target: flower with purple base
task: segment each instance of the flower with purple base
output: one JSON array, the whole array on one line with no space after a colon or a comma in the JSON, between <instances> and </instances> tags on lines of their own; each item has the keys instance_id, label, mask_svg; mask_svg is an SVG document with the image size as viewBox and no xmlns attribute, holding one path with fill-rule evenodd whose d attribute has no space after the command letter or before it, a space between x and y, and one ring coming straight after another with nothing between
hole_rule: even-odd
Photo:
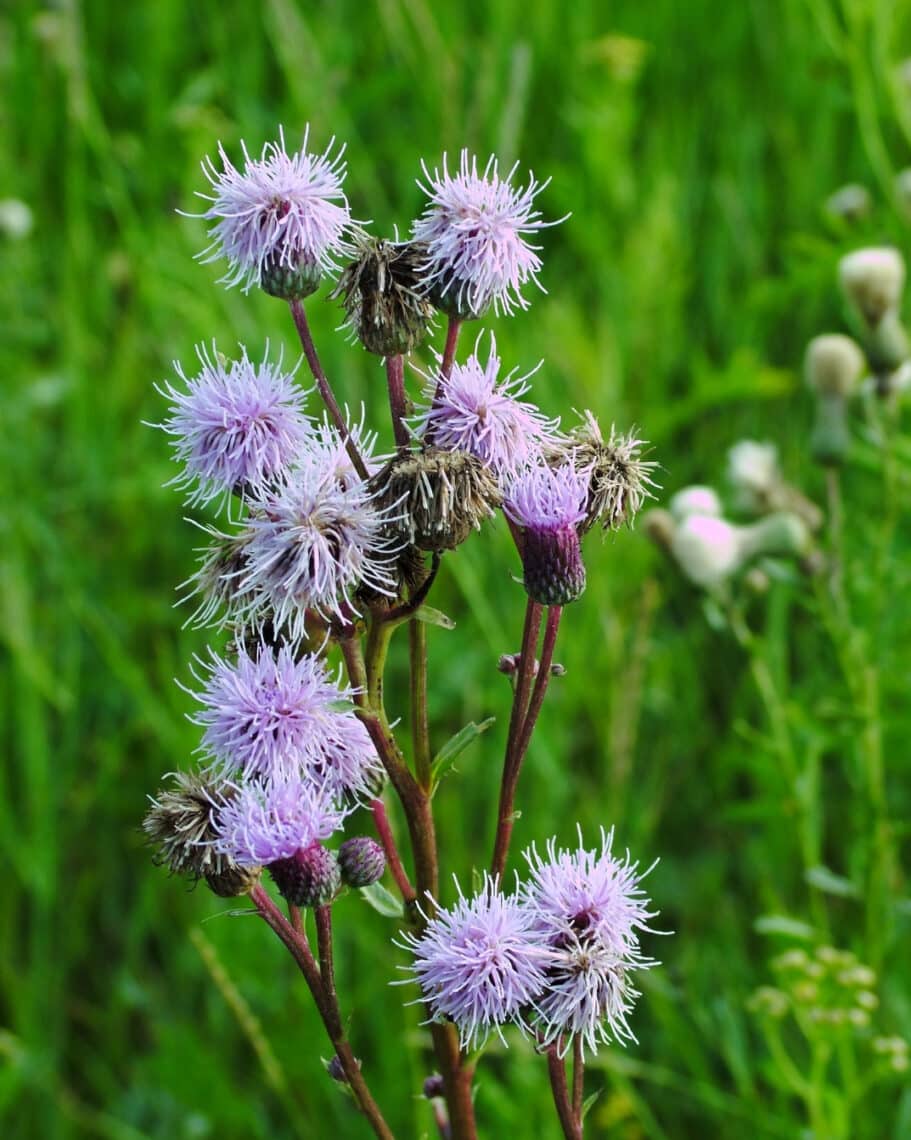
<instances>
[{"instance_id":1,"label":"flower with purple base","mask_svg":"<svg viewBox=\"0 0 911 1140\"><path fill-rule=\"evenodd\" d=\"M519 474L507 491L503 509L511 520L523 529L522 553L525 589L531 599L545 605L564 605L578 598L585 589L586 573L580 550L579 525L585 517L589 491L590 470L578 470L571 461L560 467L552 467L541 460Z\"/></svg>"},{"instance_id":2,"label":"flower with purple base","mask_svg":"<svg viewBox=\"0 0 911 1140\"><path fill-rule=\"evenodd\" d=\"M394 558L398 548L387 536L392 512L376 508L371 491L343 458L345 450L338 434L328 430L318 439L310 440L299 454L295 467L286 472L280 482L252 498L246 528L249 537L245 547L246 573L238 582L244 597L241 616L254 623L270 619L277 631L286 630L295 641L304 635L307 609L325 619L349 620L355 611L354 594L360 587L389 597L395 593Z\"/></svg>"},{"instance_id":3,"label":"flower with purple base","mask_svg":"<svg viewBox=\"0 0 911 1140\"><path fill-rule=\"evenodd\" d=\"M486 876L480 893L469 899L462 895L452 908L438 910L421 934L403 933L401 945L412 952L415 963L407 968L415 975L432 1018L449 1019L456 1025L464 1048L475 1048L493 1029L502 1037L502 1026L521 1019L544 988L551 953L535 936L535 913L520 904L516 896L501 894L496 880Z\"/></svg>"},{"instance_id":4,"label":"flower with purple base","mask_svg":"<svg viewBox=\"0 0 911 1140\"><path fill-rule=\"evenodd\" d=\"M199 257L203 264L225 256L229 269L222 281L230 286L242 283L245 291L261 284L264 275L277 270L325 272L335 270L337 256L348 252L344 237L351 222L347 200L341 186L346 172L342 158L344 147L332 158L334 138L321 156L308 152L309 125L299 151L287 153L283 130L277 142L266 143L259 159L251 158L245 143L241 143L244 159L243 170L237 170L219 143L220 170L209 157L201 164L213 193L197 195L212 203L201 216L212 223L209 233L211 244Z\"/></svg>"},{"instance_id":5,"label":"flower with purple base","mask_svg":"<svg viewBox=\"0 0 911 1140\"><path fill-rule=\"evenodd\" d=\"M283 372L281 357L273 365L266 356L260 365L252 364L243 345L240 359L223 363L214 346L211 357L203 345L196 347L202 370L190 380L176 361L174 367L186 390L181 390L169 384L158 390L171 401L170 418L160 426L171 436L174 455L185 469L173 482L180 487L194 487L187 502L201 503L258 488L279 474L291 461L312 430L303 409L304 393L293 381L294 372Z\"/></svg>"},{"instance_id":6,"label":"flower with purple base","mask_svg":"<svg viewBox=\"0 0 911 1140\"><path fill-rule=\"evenodd\" d=\"M542 264L535 246L530 245L524 237L557 222L544 222L533 201L549 182L538 183L531 174L524 190L510 185L518 164L501 178L496 158L491 157L480 174L476 158L463 149L457 174L450 175L445 154L441 170L435 169L432 175L422 163L427 185L418 184L431 200L421 218L413 224L413 238L427 246L426 266L428 295L441 309L463 318L479 317L492 303L497 312L529 307L520 290L530 279L543 290L537 276Z\"/></svg>"},{"instance_id":7,"label":"flower with purple base","mask_svg":"<svg viewBox=\"0 0 911 1140\"><path fill-rule=\"evenodd\" d=\"M492 333L486 364L479 360L480 336L473 354L462 364L454 363L450 376L440 380L432 374L428 376L430 401L417 418L417 426L427 441L444 450L469 452L490 468L503 481L507 481L518 469L527 464L546 441L553 442L559 421L546 419L535 405L519 398L528 391L528 376L518 378L513 372L500 380L499 375L501 362L496 350L496 342Z\"/></svg>"},{"instance_id":8,"label":"flower with purple base","mask_svg":"<svg viewBox=\"0 0 911 1140\"><path fill-rule=\"evenodd\" d=\"M219 811L214 845L216 851L229 857L241 866L265 866L293 855L319 841L327 839L342 826L346 813L334 804L329 794L298 775L287 775L264 781L249 781L237 786L236 795Z\"/></svg>"}]
</instances>

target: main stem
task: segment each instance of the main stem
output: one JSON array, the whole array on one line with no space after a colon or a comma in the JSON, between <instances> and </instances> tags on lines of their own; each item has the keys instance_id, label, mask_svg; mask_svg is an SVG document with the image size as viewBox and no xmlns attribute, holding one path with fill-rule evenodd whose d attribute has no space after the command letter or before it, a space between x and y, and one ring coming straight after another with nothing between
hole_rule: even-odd
<instances>
[{"instance_id":1,"label":"main stem","mask_svg":"<svg viewBox=\"0 0 911 1140\"><path fill-rule=\"evenodd\" d=\"M565 1140L582 1140L583 1135L581 1121L576 1118L570 1098L564 1059L559 1056L558 1045L556 1041L547 1048L548 1070L554 1103Z\"/></svg>"},{"instance_id":2,"label":"main stem","mask_svg":"<svg viewBox=\"0 0 911 1140\"><path fill-rule=\"evenodd\" d=\"M332 420L341 435L352 463L363 480L370 478L365 463L348 428L317 354L310 330L304 307L301 301L295 298L288 302L307 362L320 394Z\"/></svg>"},{"instance_id":3,"label":"main stem","mask_svg":"<svg viewBox=\"0 0 911 1140\"><path fill-rule=\"evenodd\" d=\"M332 977L331 962L331 948L327 953L328 965L325 972L321 972L322 961L318 967L303 932L295 930L282 914L263 886L257 885L250 894L257 912L279 937L291 954L304 977L333 1046L341 1064L356 1104L367 1119L379 1140L394 1140L394 1136L371 1094L346 1037ZM322 943L328 929L324 918L323 933L319 934L321 957L323 953ZM318 911L317 922L319 932L320 922ZM328 937L331 945L331 929ZM325 983L328 974L330 984Z\"/></svg>"}]
</instances>

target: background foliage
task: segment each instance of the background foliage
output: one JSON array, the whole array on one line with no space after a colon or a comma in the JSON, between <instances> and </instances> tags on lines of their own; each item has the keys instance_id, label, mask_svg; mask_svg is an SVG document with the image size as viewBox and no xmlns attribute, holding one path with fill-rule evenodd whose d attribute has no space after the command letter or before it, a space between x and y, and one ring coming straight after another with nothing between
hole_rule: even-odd
<instances>
[{"instance_id":1,"label":"background foliage","mask_svg":"<svg viewBox=\"0 0 911 1140\"><path fill-rule=\"evenodd\" d=\"M186 764L198 738L177 685L207 635L183 629L171 588L191 572L196 538L172 489L165 438L142 425L163 413L153 386L201 340L296 349L287 313L270 298L225 291L191 256L203 246L202 223L177 216L204 186L197 162L222 139L233 154L242 136L256 151L281 122L292 139L309 119L318 145L334 133L349 143L349 191L355 215L404 232L419 207L418 164L465 145L552 177L542 209L571 220L544 235L546 296L517 318L494 322L504 361L527 370L543 357L535 395L550 414L586 405L652 439L666 489L719 478L727 446L742 435L778 441L787 473L818 498L823 484L805 456L810 407L798 377L804 342L816 332L844 327L833 271L841 252L874 239L906 244L907 226L892 196L892 168L906 164L911 97L896 67L911 50L908 22L889 0L787 2L466 0L362 0L16 4L0 14L0 197L24 200L35 216L30 236L0 239L0 641L5 757L0 795L0 845L5 869L0 938L0 1119L10 1140L360 1136L363 1129L316 1060L326 1049L291 964L257 923L225 917L226 903L156 873L136 827L163 771ZM908 450L899 450L891 505L884 501L876 450L860 443L846 482L847 532L863 654L841 671L819 623L812 585L781 581L750 612L800 772L796 783L782 776L780 747L745 651L705 621L699 600L635 532L589 543L589 591L567 612L558 655L568 674L553 685L524 777L517 845L606 823L645 862L662 857L649 885L672 937L648 947L666 963L650 974L635 1022L640 1045L602 1052L589 1080L605 1089L589 1120L592 1137L795 1137L807 1123L800 1100L785 1090L747 999L805 924L881 968L881 1031L911 1036L905 883L899 871L908 805L907 517ZM498 726L464 757L437 799L448 869L465 876L488 856L508 692L495 660L518 646L524 601L506 532L493 531L445 560L439 602L458 622L454 632L431 629L433 727L440 742L467 720L500 713ZM385 985L397 962L386 922L353 897L342 903L340 967L353 1040L403 1137L431 1127L414 1050L419 1014ZM491 1049L477 1097L486 1135L556 1136L541 1061L516 1041L506 1057ZM882 733L892 863L879 910L864 897L872 834L857 736ZM310 306L325 365L348 401L382 407L379 365L333 333L340 314L321 295ZM911 1133L911 1094L894 1080L861 1103L852 1137L898 1137ZM851 231L825 217L821 203L841 182L864 181L875 195L872 216ZM859 659L876 672L876 701L859 709L849 675ZM832 878L810 875L796 837L806 825ZM898 529L882 536L887 506Z\"/></svg>"}]
</instances>

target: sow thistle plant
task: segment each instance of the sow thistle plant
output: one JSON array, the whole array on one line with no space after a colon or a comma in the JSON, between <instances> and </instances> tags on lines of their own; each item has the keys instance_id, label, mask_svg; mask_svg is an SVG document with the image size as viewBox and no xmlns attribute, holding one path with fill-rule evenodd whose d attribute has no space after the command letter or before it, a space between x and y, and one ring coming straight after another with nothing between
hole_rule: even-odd
<instances>
[{"instance_id":1,"label":"sow thistle plant","mask_svg":"<svg viewBox=\"0 0 911 1140\"><path fill-rule=\"evenodd\" d=\"M393 1135L370 1086L370 1059L353 1056L333 965L333 921L353 920L347 892L355 889L395 923L388 937L409 956L403 980L429 1024L434 1053L424 1085L441 1136L464 1140L477 1136L472 1080L487 1038L523 1034L545 1058L562 1134L582 1137L585 1055L610 1042L631 1041L637 974L656 965L639 946L653 919L637 862L615 852L613 830L563 849L554 839L524 852L525 874L508 870L520 775L549 687L563 608L580 597L587 581L581 543L588 530L630 524L654 485L642 439L602 427L590 409L566 432L530 399L533 373L503 365L493 334L481 331L464 353L462 324L526 309L543 264L530 239L549 226L536 206L544 184L462 152L455 170L423 168L427 204L408 241L373 236L348 213L341 149L310 152L308 132L299 151L288 153L284 135L236 167L223 149L204 165L210 244L199 259L227 261L224 284L263 291L287 302L322 409L318 412L284 360L241 347L234 359L200 345L197 364L158 389L169 405L162 423L180 470L173 481L192 506L220 506L225 522L204 527L208 542L183 592L196 605L191 621L227 632L227 646L188 665L201 740L198 767L174 774L152 800L144 826L162 864L226 897L244 896L290 952L310 989L334 1051L328 1072L346 1086L377 1137ZM512 701L499 800L491 815L492 859L463 894L472 868L447 867L433 825L440 756L452 757L485 728L471 724L440 750L429 740L426 622L444 620L428 603L442 560L502 511L515 542L527 603L520 651L502 656L499 668L511 678ZM345 412L322 367L303 302L328 280L349 338L385 361L393 449L382 453L377 429ZM406 631L409 651L411 740L406 744L384 708L383 683L388 650L398 630ZM432 335L437 312L447 317L442 349L405 363ZM400 850L387 804L395 799L407 825L409 850ZM442 874L454 874L459 898L448 908L440 902Z\"/></svg>"}]
</instances>

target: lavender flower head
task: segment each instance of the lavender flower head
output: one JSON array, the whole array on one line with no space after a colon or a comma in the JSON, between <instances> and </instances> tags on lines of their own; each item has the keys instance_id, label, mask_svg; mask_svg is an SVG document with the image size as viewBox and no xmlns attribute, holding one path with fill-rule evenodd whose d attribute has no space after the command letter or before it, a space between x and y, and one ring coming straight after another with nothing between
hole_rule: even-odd
<instances>
[{"instance_id":1,"label":"lavender flower head","mask_svg":"<svg viewBox=\"0 0 911 1140\"><path fill-rule=\"evenodd\" d=\"M580 934L593 933L619 955L638 956L638 931L651 931L648 922L656 913L648 910L648 901L640 884L643 876L638 873L638 863L631 863L628 851L622 860L612 853L613 831L607 832L601 829L601 849L588 850L582 847L582 836L579 832L580 847L576 850L557 848L555 838L546 844L546 858L542 858L533 845L524 854L533 876L526 888L526 899L536 912L538 930L547 937L558 937L569 928Z\"/></svg>"},{"instance_id":2,"label":"lavender flower head","mask_svg":"<svg viewBox=\"0 0 911 1140\"><path fill-rule=\"evenodd\" d=\"M250 157L245 143L241 143L244 159L243 171L236 169L219 143L220 171L209 157L201 165L212 188L212 194L197 194L212 205L200 216L214 223L208 232L212 243L199 257L204 264L225 256L229 270L221 280L229 286L242 284L245 291L264 282L264 275L285 270L292 274L310 269L314 277L301 296L316 289L319 273L335 270L337 256L348 251L343 237L350 224L349 207L341 185L346 171L342 159L344 147L332 158L333 138L322 156L307 152L309 130L307 126L300 151L288 154L282 129L277 142L266 143L258 160Z\"/></svg>"},{"instance_id":3,"label":"lavender flower head","mask_svg":"<svg viewBox=\"0 0 911 1140\"><path fill-rule=\"evenodd\" d=\"M265 866L290 857L321 840L325 840L342 826L346 813L334 804L328 793L297 775L288 775L265 781L251 781L237 786L237 793L219 812L214 847L217 852L227 856L240 866Z\"/></svg>"},{"instance_id":4,"label":"lavender flower head","mask_svg":"<svg viewBox=\"0 0 911 1140\"><path fill-rule=\"evenodd\" d=\"M462 364L454 363L450 377L440 379L428 375L431 400L418 417L417 425L427 440L442 449L469 452L490 468L504 482L531 460L546 440L552 442L559 422L546 419L535 405L520 399L528 390L528 376L518 377L511 373L501 380L499 376L501 361L497 354L495 338L491 332L487 362L482 364L478 355L481 337L477 340L474 353Z\"/></svg>"},{"instance_id":5,"label":"lavender flower head","mask_svg":"<svg viewBox=\"0 0 911 1140\"><path fill-rule=\"evenodd\" d=\"M374 505L372 492L343 458L343 446L336 432L325 432L322 437L309 441L298 455L296 466L285 472L279 483L251 499L250 515L247 521L246 572L238 584L243 597L242 617L254 622L270 617L276 630L285 630L296 641L304 634L307 609L325 618L351 619L356 589L363 587L388 596L394 594L393 559L397 549L385 534L392 515Z\"/></svg>"},{"instance_id":6,"label":"lavender flower head","mask_svg":"<svg viewBox=\"0 0 911 1140\"><path fill-rule=\"evenodd\" d=\"M413 953L415 961L408 969L415 975L432 1018L450 1019L457 1026L463 1048L474 1048L494 1029L502 1039L502 1025L520 1019L524 1010L533 1004L545 984L550 952L535 937L535 913L521 905L517 897L500 893L497 881L485 875L483 887L472 899L461 896L452 908L439 910L421 934L403 933L401 945Z\"/></svg>"},{"instance_id":7,"label":"lavender flower head","mask_svg":"<svg viewBox=\"0 0 911 1140\"><path fill-rule=\"evenodd\" d=\"M184 471L172 481L181 488L194 487L187 501L193 504L207 503L220 497L227 499L232 491L260 488L289 464L312 429L303 410L304 392L293 383L293 373L283 372L281 357L273 365L266 356L259 366L252 364L243 345L241 359L222 364L213 343L211 357L203 345L196 347L202 369L196 377L188 380L178 362L173 365L186 391L169 384L158 390L171 401L170 418L161 426L170 436L175 459L183 464Z\"/></svg>"},{"instance_id":8,"label":"lavender flower head","mask_svg":"<svg viewBox=\"0 0 911 1140\"><path fill-rule=\"evenodd\" d=\"M414 239L427 245L426 269L429 297L442 309L464 319L479 316L493 303L496 312L529 307L520 290L530 279L541 289L537 276L542 264L534 247L524 237L556 222L543 222L533 200L550 182L538 183L531 174L524 190L510 185L518 164L501 178L495 156L489 159L482 175L478 173L477 158L462 150L458 174L450 175L445 154L441 172L436 168L432 175L422 162L427 185L418 184L431 200L424 213L413 225Z\"/></svg>"},{"instance_id":9,"label":"lavender flower head","mask_svg":"<svg viewBox=\"0 0 911 1140\"><path fill-rule=\"evenodd\" d=\"M203 690L195 696L204 705L193 721L205 728L201 747L222 777L239 772L245 777L269 778L299 774L324 787L335 799L364 797L375 790L383 770L368 733L349 703L353 691L332 681L321 658L307 654L297 658L287 645L277 651L261 645L255 658L241 648L235 662L212 656Z\"/></svg>"},{"instance_id":10,"label":"lavender flower head","mask_svg":"<svg viewBox=\"0 0 911 1140\"><path fill-rule=\"evenodd\" d=\"M586 517L591 475L590 469L579 470L571 460L560 467L552 467L541 461L525 469L515 480L507 492L503 510L512 521L524 529L522 552L525 589L531 599L546 605L564 605L578 598L585 589L586 574L580 548L579 525Z\"/></svg>"},{"instance_id":11,"label":"lavender flower head","mask_svg":"<svg viewBox=\"0 0 911 1140\"><path fill-rule=\"evenodd\" d=\"M639 950L638 932L651 930L647 923L654 915L640 886L641 876L627 854L622 860L611 853L613 834L601 832L601 850L586 850L581 846L575 851L557 848L555 839L548 842L544 859L533 846L524 853L533 875L523 890L523 902L533 914L536 935L554 954L546 989L535 1006L539 1017L538 1031L547 1043L564 1038L563 1047L567 1049L573 1036L580 1036L583 1046L595 1051L599 1042L634 1038L627 1019L638 992L630 985L629 972L656 964Z\"/></svg>"}]
</instances>

